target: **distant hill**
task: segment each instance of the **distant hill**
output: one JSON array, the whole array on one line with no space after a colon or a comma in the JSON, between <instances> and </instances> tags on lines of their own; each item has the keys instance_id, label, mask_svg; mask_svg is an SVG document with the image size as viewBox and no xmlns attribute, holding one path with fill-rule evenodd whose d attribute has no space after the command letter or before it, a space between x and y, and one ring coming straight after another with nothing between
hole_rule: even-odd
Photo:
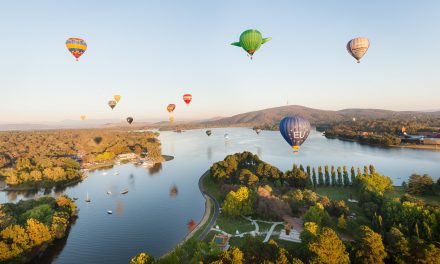
<instances>
[{"instance_id":1,"label":"distant hill","mask_svg":"<svg viewBox=\"0 0 440 264\"><path fill-rule=\"evenodd\" d=\"M297 105L288 105L290 106L285 106L266 109L240 114L229 117L216 120L201 122L206 125L228 125L245 124L252 125L271 124L279 122L283 117L291 115L299 115L308 119L312 124L333 122L352 119L354 117L358 119L387 119L391 118L396 119L422 118L429 117L440 117L440 112L427 112L405 111L396 111L377 109L345 109L337 111L315 109Z\"/></svg>"}]
</instances>

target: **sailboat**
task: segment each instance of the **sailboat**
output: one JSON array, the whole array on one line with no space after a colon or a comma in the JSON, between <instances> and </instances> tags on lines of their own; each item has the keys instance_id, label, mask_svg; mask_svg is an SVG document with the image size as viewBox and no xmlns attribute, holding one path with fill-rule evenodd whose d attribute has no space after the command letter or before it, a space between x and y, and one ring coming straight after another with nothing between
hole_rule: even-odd
<instances>
[{"instance_id":1,"label":"sailboat","mask_svg":"<svg viewBox=\"0 0 440 264\"><path fill-rule=\"evenodd\" d=\"M87 202L91 202L91 200L87 191L87 195L85 201Z\"/></svg>"},{"instance_id":2,"label":"sailboat","mask_svg":"<svg viewBox=\"0 0 440 264\"><path fill-rule=\"evenodd\" d=\"M119 193L123 194L127 194L128 193L128 189L127 188L123 190Z\"/></svg>"}]
</instances>

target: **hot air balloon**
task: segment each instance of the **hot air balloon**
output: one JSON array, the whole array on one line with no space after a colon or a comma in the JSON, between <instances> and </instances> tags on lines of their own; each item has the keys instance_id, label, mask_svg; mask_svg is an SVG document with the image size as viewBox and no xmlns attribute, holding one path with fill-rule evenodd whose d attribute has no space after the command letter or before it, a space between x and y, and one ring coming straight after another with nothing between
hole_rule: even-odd
<instances>
[{"instance_id":1,"label":"hot air balloon","mask_svg":"<svg viewBox=\"0 0 440 264\"><path fill-rule=\"evenodd\" d=\"M304 143L308 136L310 132L310 125L309 121L302 117L298 116L292 116L290 117L286 117L281 120L279 126L280 132L289 145L291 145L294 151L295 152L299 152L300 146Z\"/></svg>"},{"instance_id":2,"label":"hot air balloon","mask_svg":"<svg viewBox=\"0 0 440 264\"><path fill-rule=\"evenodd\" d=\"M113 111L114 108L117 104L118 103L114 100L110 100L108 103L108 105Z\"/></svg>"},{"instance_id":3,"label":"hot air balloon","mask_svg":"<svg viewBox=\"0 0 440 264\"><path fill-rule=\"evenodd\" d=\"M209 137L212 133L212 131L211 130L207 130L206 133Z\"/></svg>"},{"instance_id":4,"label":"hot air balloon","mask_svg":"<svg viewBox=\"0 0 440 264\"><path fill-rule=\"evenodd\" d=\"M133 118L131 117L127 117L126 119L129 124L131 124L133 122Z\"/></svg>"},{"instance_id":5,"label":"hot air balloon","mask_svg":"<svg viewBox=\"0 0 440 264\"><path fill-rule=\"evenodd\" d=\"M196 228L197 224L192 218L188 223L187 225L189 233L190 232L192 231Z\"/></svg>"},{"instance_id":6,"label":"hot air balloon","mask_svg":"<svg viewBox=\"0 0 440 264\"><path fill-rule=\"evenodd\" d=\"M85 115L81 115L80 118L82 121L86 119L86 116Z\"/></svg>"},{"instance_id":7,"label":"hot air balloon","mask_svg":"<svg viewBox=\"0 0 440 264\"><path fill-rule=\"evenodd\" d=\"M271 40L271 37L265 38L263 38L261 33L257 30L253 29L251 29L244 31L240 36L240 41L238 42L231 43L231 45L241 47L247 52L251 59L252 59L253 54L261 47L261 45Z\"/></svg>"},{"instance_id":8,"label":"hot air balloon","mask_svg":"<svg viewBox=\"0 0 440 264\"><path fill-rule=\"evenodd\" d=\"M176 106L175 104L170 104L167 106L167 110L170 114L171 113L175 110Z\"/></svg>"},{"instance_id":9,"label":"hot air balloon","mask_svg":"<svg viewBox=\"0 0 440 264\"><path fill-rule=\"evenodd\" d=\"M229 137L228 133L225 133L224 136L225 140L229 140Z\"/></svg>"},{"instance_id":10,"label":"hot air balloon","mask_svg":"<svg viewBox=\"0 0 440 264\"><path fill-rule=\"evenodd\" d=\"M183 97L184 102L188 105L190 104L188 103L190 103L192 99L192 95L190 94L184 94Z\"/></svg>"},{"instance_id":11,"label":"hot air balloon","mask_svg":"<svg viewBox=\"0 0 440 264\"><path fill-rule=\"evenodd\" d=\"M78 58L85 52L87 48L87 44L86 43L83 39L77 38L68 38L66 42L66 46L71 53L76 59L78 62Z\"/></svg>"},{"instance_id":12,"label":"hot air balloon","mask_svg":"<svg viewBox=\"0 0 440 264\"><path fill-rule=\"evenodd\" d=\"M178 193L178 189L176 185L173 185L169 192L171 197L176 197Z\"/></svg>"},{"instance_id":13,"label":"hot air balloon","mask_svg":"<svg viewBox=\"0 0 440 264\"><path fill-rule=\"evenodd\" d=\"M98 136L93 139L95 143L99 145L102 141L102 137L100 136Z\"/></svg>"},{"instance_id":14,"label":"hot air balloon","mask_svg":"<svg viewBox=\"0 0 440 264\"><path fill-rule=\"evenodd\" d=\"M256 128L255 131L258 136L261 132L261 129L260 128Z\"/></svg>"},{"instance_id":15,"label":"hot air balloon","mask_svg":"<svg viewBox=\"0 0 440 264\"><path fill-rule=\"evenodd\" d=\"M363 37L359 37L353 39L348 42L346 47L349 54L357 60L357 63L360 63L360 59L364 56L368 49L370 45L368 38Z\"/></svg>"},{"instance_id":16,"label":"hot air balloon","mask_svg":"<svg viewBox=\"0 0 440 264\"><path fill-rule=\"evenodd\" d=\"M114 100L118 103L120 101L121 97L120 95L114 95Z\"/></svg>"},{"instance_id":17,"label":"hot air balloon","mask_svg":"<svg viewBox=\"0 0 440 264\"><path fill-rule=\"evenodd\" d=\"M169 122L172 123L174 122L174 117L172 116L169 117Z\"/></svg>"}]
</instances>

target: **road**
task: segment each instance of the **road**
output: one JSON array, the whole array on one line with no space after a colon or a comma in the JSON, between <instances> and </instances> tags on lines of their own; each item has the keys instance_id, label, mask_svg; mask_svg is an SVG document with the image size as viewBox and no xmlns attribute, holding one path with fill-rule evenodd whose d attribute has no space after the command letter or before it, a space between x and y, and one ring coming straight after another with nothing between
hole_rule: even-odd
<instances>
[{"instance_id":1,"label":"road","mask_svg":"<svg viewBox=\"0 0 440 264\"><path fill-rule=\"evenodd\" d=\"M200 235L198 239L201 240L205 239L205 238L215 223L218 217L220 210L220 206L217 200L211 195L204 190L203 185L203 181L204 177L209 177L209 171L208 171L201 177L200 178L198 184L200 190L206 199L211 199L211 200L214 204L214 214L211 220Z\"/></svg>"}]
</instances>

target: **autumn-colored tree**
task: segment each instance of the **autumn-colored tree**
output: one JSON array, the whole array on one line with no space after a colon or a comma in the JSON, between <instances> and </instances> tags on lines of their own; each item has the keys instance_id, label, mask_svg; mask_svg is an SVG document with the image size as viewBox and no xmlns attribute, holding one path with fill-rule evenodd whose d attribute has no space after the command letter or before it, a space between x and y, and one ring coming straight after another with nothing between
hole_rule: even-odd
<instances>
[{"instance_id":1,"label":"autumn-colored tree","mask_svg":"<svg viewBox=\"0 0 440 264\"><path fill-rule=\"evenodd\" d=\"M153 264L154 262L154 258L147 253L139 253L139 254L132 258L130 262L130 264Z\"/></svg>"},{"instance_id":2,"label":"autumn-colored tree","mask_svg":"<svg viewBox=\"0 0 440 264\"><path fill-rule=\"evenodd\" d=\"M52 239L51 235L48 228L45 225L34 219L28 219L26 223L26 231L28 235L31 242L32 247L37 246Z\"/></svg>"},{"instance_id":3,"label":"autumn-colored tree","mask_svg":"<svg viewBox=\"0 0 440 264\"><path fill-rule=\"evenodd\" d=\"M251 196L250 191L247 187L241 187L236 191L231 191L227 194L225 199L222 205L222 209L224 213L235 217L241 215L247 215L252 214L253 210L253 200Z\"/></svg>"},{"instance_id":4,"label":"autumn-colored tree","mask_svg":"<svg viewBox=\"0 0 440 264\"><path fill-rule=\"evenodd\" d=\"M404 235L398 228L392 227L386 235L386 241L387 245L386 250L390 259L397 264L404 264L409 262L410 252L409 242Z\"/></svg>"},{"instance_id":5,"label":"autumn-colored tree","mask_svg":"<svg viewBox=\"0 0 440 264\"><path fill-rule=\"evenodd\" d=\"M412 174L409 179L409 180L406 191L411 194L419 195L428 194L433 194L434 192L434 182L431 176L424 174L425 175Z\"/></svg>"},{"instance_id":6,"label":"autumn-colored tree","mask_svg":"<svg viewBox=\"0 0 440 264\"><path fill-rule=\"evenodd\" d=\"M330 218L328 214L325 210L322 204L318 203L314 206L311 206L306 212L303 218L304 222L313 222L321 226L328 223Z\"/></svg>"},{"instance_id":7,"label":"autumn-colored tree","mask_svg":"<svg viewBox=\"0 0 440 264\"><path fill-rule=\"evenodd\" d=\"M310 263L319 263L326 264L324 263L333 264L339 264L350 263L349 256L344 245L337 235L332 229L324 227L315 240L308 245L308 248L311 255Z\"/></svg>"},{"instance_id":8,"label":"autumn-colored tree","mask_svg":"<svg viewBox=\"0 0 440 264\"><path fill-rule=\"evenodd\" d=\"M376 264L384 263L384 259L386 258L387 254L385 248L383 244L381 235L375 232L366 226L361 226L360 231L360 238L356 244L354 256L356 263L363 263L367 264L372 263L378 263Z\"/></svg>"}]
</instances>

